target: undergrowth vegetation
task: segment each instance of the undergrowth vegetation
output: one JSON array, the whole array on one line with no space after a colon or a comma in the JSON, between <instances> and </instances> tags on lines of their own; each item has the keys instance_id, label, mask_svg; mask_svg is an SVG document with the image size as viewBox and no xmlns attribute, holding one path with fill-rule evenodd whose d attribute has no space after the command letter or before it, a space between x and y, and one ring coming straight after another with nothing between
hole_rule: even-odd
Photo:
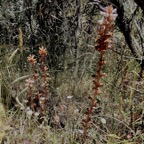
<instances>
[{"instance_id":1,"label":"undergrowth vegetation","mask_svg":"<svg viewBox=\"0 0 144 144\"><path fill-rule=\"evenodd\" d=\"M48 59L45 58L50 54L43 46L38 50L35 55L32 54L23 60L24 52L12 46L10 50L3 47L1 50L3 54L0 60L0 140L2 144L84 144L139 144L144 142L143 103L143 97L144 91L143 87L144 83L139 77L140 69L139 65L131 55L130 51L124 43L122 38L111 22L116 19L116 10L111 6L110 6L103 9L101 13L104 17L99 23L98 27L96 45L89 50L89 55L86 56L85 63L81 62L81 70L76 77L74 74L74 66L69 61L73 59L72 55L67 50L67 62L64 67L63 71L57 71L57 76L55 76L55 70L48 68ZM116 47L117 44L120 40L123 49ZM93 49L96 48L96 53ZM100 86L102 86L100 91Z\"/></svg>"}]
</instances>

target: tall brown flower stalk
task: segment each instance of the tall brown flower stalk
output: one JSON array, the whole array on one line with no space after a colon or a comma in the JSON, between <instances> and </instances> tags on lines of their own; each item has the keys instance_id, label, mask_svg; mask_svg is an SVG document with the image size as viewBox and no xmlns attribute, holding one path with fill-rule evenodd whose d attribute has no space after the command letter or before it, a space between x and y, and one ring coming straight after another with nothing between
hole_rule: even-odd
<instances>
[{"instance_id":1,"label":"tall brown flower stalk","mask_svg":"<svg viewBox=\"0 0 144 144\"><path fill-rule=\"evenodd\" d=\"M87 131L90 125L92 115L93 111L93 110L96 106L96 96L103 92L101 92L100 88L103 84L101 83L101 79L102 77L107 75L106 73L102 73L102 71L103 65L107 64L107 61L104 61L104 55L110 48L111 50L111 40L112 38L114 25L113 22L116 18L117 17L116 10L117 9L113 9L112 5L111 5L104 8L102 9L104 10L99 13L102 15L102 19L98 21L98 27L97 31L98 37L96 40L96 42L95 49L99 52L98 69L96 72L96 75L94 76L93 85L93 95L88 98L92 101L91 102L90 106L91 107L87 108L86 117L83 121L84 131L84 143L86 142L87 138Z\"/></svg>"},{"instance_id":2,"label":"tall brown flower stalk","mask_svg":"<svg viewBox=\"0 0 144 144\"><path fill-rule=\"evenodd\" d=\"M38 83L38 75L35 70L35 64L37 64L37 61L35 57L34 59L34 55L30 55L30 57L29 55L27 59L30 64L31 64L33 72L33 79L34 81L37 94L38 103L39 101L40 102L40 95ZM40 107L40 113L42 113L42 109L41 104L39 103Z\"/></svg>"},{"instance_id":3,"label":"tall brown flower stalk","mask_svg":"<svg viewBox=\"0 0 144 144\"><path fill-rule=\"evenodd\" d=\"M48 84L48 71L47 73L48 69L45 62L47 56L47 52L45 48L43 46L39 48L39 54L41 58L40 57L41 68L40 66L42 73L43 71L42 75L44 88L43 92L44 90L43 99L44 97L43 105L44 107L43 108L46 113L47 98L48 92L47 86Z\"/></svg>"},{"instance_id":4,"label":"tall brown flower stalk","mask_svg":"<svg viewBox=\"0 0 144 144\"><path fill-rule=\"evenodd\" d=\"M29 114L34 114L35 117L36 115L38 119L41 123L44 122L44 115L45 117L47 112L47 108L48 90L48 83L50 79L49 76L48 69L46 65L46 61L47 53L46 48L44 48L43 46L39 48L39 56L40 54L39 64L37 61L34 55L29 55L27 59L32 68L33 78L26 81L27 82L28 90L28 100L27 105L30 106L30 110L28 110Z\"/></svg>"}]
</instances>

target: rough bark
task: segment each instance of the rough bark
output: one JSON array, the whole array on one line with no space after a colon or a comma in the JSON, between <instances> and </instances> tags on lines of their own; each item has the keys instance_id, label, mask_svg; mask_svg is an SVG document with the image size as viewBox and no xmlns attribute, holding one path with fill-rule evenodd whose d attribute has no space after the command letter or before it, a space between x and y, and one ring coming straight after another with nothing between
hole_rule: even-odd
<instances>
[{"instance_id":1,"label":"rough bark","mask_svg":"<svg viewBox=\"0 0 144 144\"><path fill-rule=\"evenodd\" d=\"M142 10L144 15L144 0L134 0L134 1Z\"/></svg>"},{"instance_id":2,"label":"rough bark","mask_svg":"<svg viewBox=\"0 0 144 144\"><path fill-rule=\"evenodd\" d=\"M112 2L117 8L118 17L116 23L117 21L117 26L118 26L120 30L123 34L128 45L131 51L135 58L136 58L137 62L139 62L142 69L144 69L144 62L142 48L138 47L137 46L135 42L135 37L133 37L131 26L131 23L133 19L133 15L135 14L132 14L131 18L127 18L125 15L123 2L124 2L123 0L119 1L120 0L110 0L110 2ZM139 50L140 48L141 50L141 51Z\"/></svg>"}]
</instances>

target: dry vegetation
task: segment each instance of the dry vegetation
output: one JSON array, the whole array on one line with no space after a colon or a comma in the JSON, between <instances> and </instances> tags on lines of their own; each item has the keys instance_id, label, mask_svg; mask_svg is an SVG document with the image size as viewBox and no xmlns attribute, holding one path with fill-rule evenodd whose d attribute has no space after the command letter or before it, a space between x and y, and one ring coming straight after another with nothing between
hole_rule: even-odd
<instances>
[{"instance_id":1,"label":"dry vegetation","mask_svg":"<svg viewBox=\"0 0 144 144\"><path fill-rule=\"evenodd\" d=\"M13 57L12 63L9 62L10 58L14 53L8 53L2 61L1 66L4 66L1 70L1 92L3 96L7 96L5 100L1 99L4 103L6 116L4 121L1 122L1 126L5 133L3 136L3 144L13 144L18 143L29 144L33 143L42 144L59 144L57 143L66 144L81 144L83 140L83 132L82 121L85 117L86 108L89 106L89 102L88 98L91 94L92 81L91 74L85 73L83 77L76 82L69 76L68 71L59 75L58 81L60 84L55 88L52 81L51 84L50 91L48 95L47 114L45 118L45 123L40 123L32 117L30 118L24 110L21 110L21 105L27 94L26 84L25 80L32 75L31 69L21 73L15 66L14 60L17 54L17 52ZM143 143L143 91L143 81L138 82L137 80L139 75L139 66L130 55L125 58L125 55L121 56L114 52L115 48L105 55L105 59L109 62L104 71L109 75L103 79L102 94L96 98L97 105L94 110L91 122L91 125L88 131L88 143L96 143L100 144L103 143L116 144L120 143L124 144L131 143L129 144ZM126 47L125 52L130 53ZM95 62L92 66L95 67ZM10 103L14 104L11 107Z\"/></svg>"},{"instance_id":2,"label":"dry vegetation","mask_svg":"<svg viewBox=\"0 0 144 144\"><path fill-rule=\"evenodd\" d=\"M101 38L97 37L96 44L91 42L91 45L84 45L81 41L85 38L82 37L79 45L84 46L84 49L90 49L85 52L83 61L79 61L79 70L77 71L77 66L73 65L73 56L68 48L65 54L65 61L62 72L58 70L55 76L55 70L49 66L49 59L45 59L49 53L44 47L41 47L39 51L34 51L35 55L32 52L27 61L25 54L28 53L27 48L23 48L23 42L22 37L23 35L20 31L19 36L20 49L10 44L10 48L4 46L0 49L2 54L0 61L0 142L3 144L85 144L140 144L144 143L144 112L143 108L144 104L143 96L144 92L143 86L144 82L139 76L140 70L141 72L140 66L132 55L123 37L114 25L106 29L111 31L114 27L112 42L108 41L107 42L105 47L103 47L104 43L111 38L112 34L104 35L99 31ZM101 92L98 96L99 90L99 84L96 88L96 81L99 77L98 84L102 83ZM102 51L107 51L100 60L99 57ZM100 77L101 72L106 73L107 77ZM102 24L99 20L99 26L107 25L106 21ZM110 43L112 44L112 48L107 48ZM84 56L82 55L75 58L76 60ZM101 63L103 68L98 71ZM93 86L93 77L95 77L94 87ZM98 50L94 52L94 46ZM82 121L85 120L83 126ZM105 65L102 64L109 62ZM89 100L89 96L92 96Z\"/></svg>"},{"instance_id":3,"label":"dry vegetation","mask_svg":"<svg viewBox=\"0 0 144 144\"><path fill-rule=\"evenodd\" d=\"M10 104L9 100L11 100L11 96L16 98L15 107L11 106L11 109L8 109L6 105L5 109L6 117L1 123L2 128L6 134L3 134L3 143L8 144L13 144L17 143L30 144L36 143L37 144L59 144L57 143L66 144L79 144L83 143L83 132L82 121L85 117L86 108L89 106L89 102L88 98L91 94L92 80L91 76L89 74L85 74L85 76L76 83L69 77L63 73L59 77L59 82L63 82L55 89L53 86L51 89L56 91L53 93L48 93L48 107L47 109L48 113L45 119L45 124L41 123L33 117L30 118L25 111L21 109L21 105L20 105L27 95L25 81L32 73L26 71L24 76L13 66L8 64L7 62L7 66L1 70L1 84L2 94L7 94L9 97L5 103ZM129 58L122 57L115 53L114 54L112 49L105 57L109 62L105 70L108 75L103 80L102 94L97 97L97 105L94 110L91 122L91 125L88 131L88 143L99 143L97 144L105 143L114 144L123 143L121 144L143 143L143 102L142 97L143 93L142 82L137 81L139 71L139 67L135 61L129 56ZM5 87L9 87L9 91L4 91ZM75 84L75 92L73 95L73 87ZM9 76L9 71L11 72Z\"/></svg>"}]
</instances>

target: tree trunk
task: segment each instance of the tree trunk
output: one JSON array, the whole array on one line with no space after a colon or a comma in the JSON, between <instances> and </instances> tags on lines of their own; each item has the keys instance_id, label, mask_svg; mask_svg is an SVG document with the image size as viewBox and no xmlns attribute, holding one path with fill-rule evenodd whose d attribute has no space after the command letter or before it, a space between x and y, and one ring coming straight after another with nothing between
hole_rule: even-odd
<instances>
[{"instance_id":1,"label":"tree trunk","mask_svg":"<svg viewBox=\"0 0 144 144\"><path fill-rule=\"evenodd\" d=\"M80 38L81 24L81 15L80 11L81 7L81 3L80 0L76 0L76 4L77 8L76 12L75 16L76 15L77 28L75 32L75 48L76 52L75 56L76 60L75 63L74 76L75 81L76 80L78 76L79 65L79 61L80 49L80 42L81 44Z\"/></svg>"}]
</instances>

